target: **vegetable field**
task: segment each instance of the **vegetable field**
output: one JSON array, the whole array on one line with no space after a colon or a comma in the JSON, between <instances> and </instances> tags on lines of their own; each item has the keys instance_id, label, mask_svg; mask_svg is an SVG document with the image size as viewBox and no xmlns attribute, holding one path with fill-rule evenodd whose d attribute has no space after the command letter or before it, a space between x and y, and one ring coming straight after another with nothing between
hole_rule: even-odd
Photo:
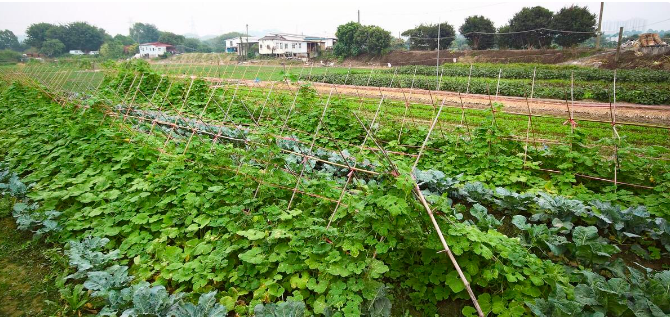
<instances>
[{"instance_id":1,"label":"vegetable field","mask_svg":"<svg viewBox=\"0 0 670 317\"><path fill-rule=\"evenodd\" d=\"M109 65L94 71L74 65L33 65L0 69L0 194L19 229L32 231L35 239L63 246L69 267L61 282L65 314L115 316L456 316L667 316L670 312L670 140L667 127L616 123L614 108L612 122L576 122L571 118L522 116L503 113L504 103L491 102L489 109L388 100L381 89L377 98L342 95L334 84L327 93L316 92L312 82L349 84L372 75L384 86L427 75L423 68L376 70L374 75L347 68L304 69L231 64L157 66L137 61ZM661 73L641 76L622 73L623 95L627 83L664 86ZM520 65L505 66L500 84L521 81L525 91L529 86ZM568 76L607 87L607 74L571 71ZM538 88L564 75L564 68L536 70ZM443 70L462 77L469 68L446 66ZM482 66L477 75L486 84L493 71Z\"/></svg>"}]
</instances>

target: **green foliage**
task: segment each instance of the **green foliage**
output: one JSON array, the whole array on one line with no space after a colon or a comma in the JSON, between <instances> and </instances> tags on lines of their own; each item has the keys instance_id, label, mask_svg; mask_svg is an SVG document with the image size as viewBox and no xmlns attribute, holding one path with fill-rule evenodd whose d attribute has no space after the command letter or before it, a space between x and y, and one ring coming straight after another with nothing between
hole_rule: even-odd
<instances>
[{"instance_id":1,"label":"green foliage","mask_svg":"<svg viewBox=\"0 0 670 317\"><path fill-rule=\"evenodd\" d=\"M129 36L139 44L159 41L158 40L161 34L157 27L155 25L136 22L129 30Z\"/></svg>"},{"instance_id":2,"label":"green foliage","mask_svg":"<svg viewBox=\"0 0 670 317\"><path fill-rule=\"evenodd\" d=\"M51 29L55 27L55 25L47 23L36 23L29 26L26 31L27 39L26 37L25 43L33 47L40 49L43 43L50 39L47 35L47 32Z\"/></svg>"},{"instance_id":3,"label":"green foliage","mask_svg":"<svg viewBox=\"0 0 670 317\"><path fill-rule=\"evenodd\" d=\"M4 31L0 31L0 50L19 50L21 46L17 38L12 31L8 30L2 30Z\"/></svg>"},{"instance_id":4,"label":"green foliage","mask_svg":"<svg viewBox=\"0 0 670 317\"><path fill-rule=\"evenodd\" d=\"M57 56L64 53L66 48L66 47L60 40L56 39L51 39L44 41L41 46L40 53L45 55L49 57L52 57Z\"/></svg>"},{"instance_id":5,"label":"green foliage","mask_svg":"<svg viewBox=\"0 0 670 317\"><path fill-rule=\"evenodd\" d=\"M405 31L400 35L409 37L410 49L417 50L434 50L438 48L438 37L440 38L439 45L439 50L447 49L455 39L455 31L452 25L451 25L446 22L438 24L421 25Z\"/></svg>"},{"instance_id":6,"label":"green foliage","mask_svg":"<svg viewBox=\"0 0 670 317\"><path fill-rule=\"evenodd\" d=\"M367 150L351 147L344 139L360 144L365 134L347 109L360 107L357 103L333 97L324 113L323 101L310 86L302 86L295 95L278 92L268 112L292 109L291 134L278 135L284 124L281 119L257 126L244 108L253 110L267 98L264 92L250 89L218 94L205 81L162 77L141 60L122 64L104 81L97 97L83 100L92 106L83 114L51 102L40 93L17 84L9 85L0 98L0 154L6 163L35 187L14 185L12 191L27 194L45 209L63 212L56 220L65 230L50 232L48 238L57 243L70 241L67 253L76 271L70 277L105 303L101 315L175 314L179 312L225 312L223 305L241 315L314 314L345 316L388 316L396 293L422 314L433 315L438 302L468 299L462 282L445 255L437 252L443 248L424 212L412 195L413 183L408 171L413 159L397 159L401 175L357 176L345 191L339 211L333 215L334 204L306 195L300 195L255 181L295 185L295 175L303 171L311 177L300 186L336 200L342 192L332 187L346 182L349 168L321 163L318 158L383 173L385 163ZM577 265L594 272L611 265L611 255L626 249L617 246L634 243L665 255L667 221L652 217L643 206L620 207L626 194L620 188L618 197L606 196L610 187L595 185L590 190L573 183L572 172L603 172L612 163L595 150L584 145L579 129L569 138L574 144L535 148L524 165L521 143L510 139L502 123L494 123L492 115L469 136L447 135L429 140L430 146L441 150L425 154L413 176L432 205L443 234L486 313L513 317L547 309L541 301L569 305L575 293L586 298L585 282L571 274ZM376 139L391 149L420 145L427 132L420 127L407 128L399 143L395 125L374 125ZM651 285L634 305L652 302L663 311L662 271L639 280L639 285ZM664 178L656 191L638 191L633 201L663 201ZM138 74L143 78L132 109L113 93L136 90ZM209 101L210 96L221 106L232 105L227 118L237 124L222 126L222 116ZM541 161L543 167L564 169L567 175L548 176L535 169ZM335 138L309 138L323 123ZM618 177L646 177L638 169ZM184 105L179 117L169 104ZM622 142L621 153L638 151ZM161 155L154 149L161 147L177 155ZM112 114L118 114L117 125L108 125ZM0 183L8 185L11 175L5 173ZM654 171L664 171L664 163L655 163ZM650 163L636 156L634 165ZM594 200L610 197L611 205ZM462 314L471 315L474 309L465 307ZM202 293L197 305L188 303ZM104 97L117 101L104 105ZM322 148L307 146L311 140ZM659 204L653 212L664 213ZM188 139L191 150L183 150ZM264 162L280 167L269 169Z\"/></svg>"},{"instance_id":7,"label":"green foliage","mask_svg":"<svg viewBox=\"0 0 670 317\"><path fill-rule=\"evenodd\" d=\"M509 32L517 32L541 29L546 28L551 25L553 14L550 10L540 6L536 6L531 8L525 7L520 11L515 14L509 22ZM538 31L509 35L512 39L509 43L509 48L546 48L552 43L553 35L551 31L545 30L538 30Z\"/></svg>"},{"instance_id":8,"label":"green foliage","mask_svg":"<svg viewBox=\"0 0 670 317\"><path fill-rule=\"evenodd\" d=\"M186 39L183 35L179 35L171 32L160 31L160 37L158 38L158 42L174 45L182 45Z\"/></svg>"},{"instance_id":9,"label":"green foliage","mask_svg":"<svg viewBox=\"0 0 670 317\"><path fill-rule=\"evenodd\" d=\"M584 34L572 33L564 33L560 32L556 34L555 39L556 44L566 47L573 47L594 36L595 34L596 15L589 12L588 8L571 5L573 6L563 8L553 16L550 26L551 29L568 31L585 32L592 32Z\"/></svg>"},{"instance_id":10,"label":"green foliage","mask_svg":"<svg viewBox=\"0 0 670 317\"><path fill-rule=\"evenodd\" d=\"M368 53L376 55L380 54L390 46L392 37L389 32L377 26L364 26L355 22L350 22L346 24L338 26L336 34L338 41L334 48L334 55L342 57L350 57L357 56L364 53Z\"/></svg>"},{"instance_id":11,"label":"green foliage","mask_svg":"<svg viewBox=\"0 0 670 317\"><path fill-rule=\"evenodd\" d=\"M108 42L102 45L100 49L100 55L106 58L112 59L116 59L120 58L124 55L124 51L123 44L119 42L113 41L112 42Z\"/></svg>"},{"instance_id":12,"label":"green foliage","mask_svg":"<svg viewBox=\"0 0 670 317\"><path fill-rule=\"evenodd\" d=\"M590 99L607 102L611 100L613 73L607 70L596 70L585 68L570 68L546 66L538 66L533 97L555 99L565 99L570 88L570 75L574 72L576 80L574 88L575 100ZM368 73L340 74L335 73L312 76L303 74L300 79L330 83L343 84L346 77L348 84L379 87L411 87L425 89L436 89L435 67L419 66L377 71L372 76ZM496 91L499 70L502 69L500 88L500 95L524 97L529 96L531 90L530 81L535 65L523 65L497 66L485 64L473 67L468 92L480 94L490 94ZM670 94L667 83L668 72L661 71L631 70L617 72L617 100L643 104L670 104ZM459 92L467 91L470 66L462 64L444 64L439 90ZM413 75L417 68L417 76Z\"/></svg>"},{"instance_id":13,"label":"green foliage","mask_svg":"<svg viewBox=\"0 0 670 317\"><path fill-rule=\"evenodd\" d=\"M494 33L496 32L496 28L491 20L483 16L475 15L466 18L464 22L459 29L459 33L463 35L467 40L470 47L476 50L483 50L492 48L494 44ZM492 33L490 34L480 34L482 33Z\"/></svg>"},{"instance_id":14,"label":"green foliage","mask_svg":"<svg viewBox=\"0 0 670 317\"><path fill-rule=\"evenodd\" d=\"M21 58L21 54L15 51L11 50L0 50L0 65L5 64L14 64L20 62Z\"/></svg>"},{"instance_id":15,"label":"green foliage","mask_svg":"<svg viewBox=\"0 0 670 317\"><path fill-rule=\"evenodd\" d=\"M300 317L304 316L305 308L304 302L298 301L288 301L284 302L272 303L265 305L259 304L254 307L254 315L257 317Z\"/></svg>"}]
</instances>

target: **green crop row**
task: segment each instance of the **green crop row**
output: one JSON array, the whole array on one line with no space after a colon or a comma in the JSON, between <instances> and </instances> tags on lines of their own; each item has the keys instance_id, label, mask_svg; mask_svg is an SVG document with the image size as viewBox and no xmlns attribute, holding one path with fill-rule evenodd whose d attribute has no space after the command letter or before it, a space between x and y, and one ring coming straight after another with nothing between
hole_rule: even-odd
<instances>
[{"instance_id":1,"label":"green crop row","mask_svg":"<svg viewBox=\"0 0 670 317\"><path fill-rule=\"evenodd\" d=\"M505 79L532 79L534 70L536 73L536 80L558 79L563 80L570 80L572 74L575 81L599 81L612 82L614 77L614 70L574 66L531 64L490 64L486 63L469 65L471 64L455 63L457 64L445 64L440 67L440 72L445 76L466 77L470 76L475 77L497 78L499 74ZM670 81L670 72L661 70L637 69L622 69L617 71L617 82L624 83L657 83ZM429 66L402 66L397 69L398 74L414 74L432 76L436 76L436 68ZM382 73L395 73L396 69L384 69Z\"/></svg>"},{"instance_id":2,"label":"green crop row","mask_svg":"<svg viewBox=\"0 0 670 317\"><path fill-rule=\"evenodd\" d=\"M498 80L494 78L471 78L468 89L468 77L452 77L442 76L439 80L439 90L436 76L423 76L383 74L326 74L312 76L300 76L302 80L308 80L327 83L343 84L379 87L406 88L412 87L422 89L462 92L467 90L471 93L495 95L498 87ZM621 101L639 104L670 104L670 88L667 83L657 84L646 84L625 83L617 85L616 97L617 101ZM581 82L575 84L573 92L575 100L595 100L603 102L608 102L612 100L612 85L608 83L594 82ZM535 81L533 97L565 100L570 98L570 82L556 80ZM508 79L500 79L499 94L505 96L512 96L523 97L530 96L531 90L530 80Z\"/></svg>"}]
</instances>

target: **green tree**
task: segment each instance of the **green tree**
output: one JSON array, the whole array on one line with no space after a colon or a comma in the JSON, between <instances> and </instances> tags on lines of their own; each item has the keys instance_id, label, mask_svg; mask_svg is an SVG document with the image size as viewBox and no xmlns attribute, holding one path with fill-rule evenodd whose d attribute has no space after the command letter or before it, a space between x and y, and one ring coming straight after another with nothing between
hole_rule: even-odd
<instances>
[{"instance_id":1,"label":"green tree","mask_svg":"<svg viewBox=\"0 0 670 317\"><path fill-rule=\"evenodd\" d=\"M152 24L136 23L129 30L130 37L132 38L140 44L145 43L154 42L158 41L160 36L160 32L156 26Z\"/></svg>"},{"instance_id":2,"label":"green tree","mask_svg":"<svg viewBox=\"0 0 670 317\"><path fill-rule=\"evenodd\" d=\"M10 49L15 50L21 49L20 48L20 44L17 38L13 32L9 30L3 30L5 31L0 31L0 50Z\"/></svg>"},{"instance_id":3,"label":"green tree","mask_svg":"<svg viewBox=\"0 0 670 317\"><path fill-rule=\"evenodd\" d=\"M536 6L531 8L525 7L519 12L515 14L513 18L509 21L510 31L515 32L534 30L536 31L520 33L511 36L512 39L510 45L511 48L545 48L551 45L553 35L551 31L547 30L537 30L547 28L552 24L553 13L549 10L540 6Z\"/></svg>"},{"instance_id":4,"label":"green tree","mask_svg":"<svg viewBox=\"0 0 670 317\"><path fill-rule=\"evenodd\" d=\"M498 28L496 36L496 43L499 49L508 49L512 47L513 43L516 39L513 36L515 35L509 34L510 30L510 26L509 25L505 25Z\"/></svg>"},{"instance_id":5,"label":"green tree","mask_svg":"<svg viewBox=\"0 0 670 317\"><path fill-rule=\"evenodd\" d=\"M21 54L15 51L11 50L0 50L0 65L5 64L13 64L19 62L21 59Z\"/></svg>"},{"instance_id":6,"label":"green tree","mask_svg":"<svg viewBox=\"0 0 670 317\"><path fill-rule=\"evenodd\" d=\"M27 45L35 47L39 49L46 40L48 39L47 34L48 31L56 25L48 23L35 23L37 24L32 24L27 28L26 33L27 37L25 41Z\"/></svg>"},{"instance_id":7,"label":"green tree","mask_svg":"<svg viewBox=\"0 0 670 317\"><path fill-rule=\"evenodd\" d=\"M113 41L115 41L124 45L131 45L137 43L129 36L118 34L113 37Z\"/></svg>"},{"instance_id":8,"label":"green tree","mask_svg":"<svg viewBox=\"0 0 670 317\"><path fill-rule=\"evenodd\" d=\"M74 22L66 25L65 28L64 39L61 39L67 50L78 49L76 50L90 51L99 50L102 44L104 43L106 35L106 31L100 28L91 25L85 22Z\"/></svg>"},{"instance_id":9,"label":"green tree","mask_svg":"<svg viewBox=\"0 0 670 317\"><path fill-rule=\"evenodd\" d=\"M117 59L123 57L124 51L123 47L125 46L122 43L114 41L110 41L112 42L107 42L102 45L100 49L100 55L106 58L113 59Z\"/></svg>"},{"instance_id":10,"label":"green tree","mask_svg":"<svg viewBox=\"0 0 670 317\"><path fill-rule=\"evenodd\" d=\"M197 52L201 45L201 41L199 39L195 38L186 38L183 42L182 44L185 50L185 52Z\"/></svg>"},{"instance_id":11,"label":"green tree","mask_svg":"<svg viewBox=\"0 0 670 317\"><path fill-rule=\"evenodd\" d=\"M557 30L584 32L590 32L588 33L569 33L557 32L555 38L556 45L557 44L564 47L573 47L596 35L595 34L596 15L591 13L586 7L573 6L562 8L559 12L555 14L552 20L551 28Z\"/></svg>"},{"instance_id":12,"label":"green tree","mask_svg":"<svg viewBox=\"0 0 670 317\"><path fill-rule=\"evenodd\" d=\"M361 24L354 22L350 22L337 27L336 36L338 40L334 47L334 55L342 57L356 56L362 53L359 46L355 42L355 37L358 30L363 27Z\"/></svg>"},{"instance_id":13,"label":"green tree","mask_svg":"<svg viewBox=\"0 0 670 317\"><path fill-rule=\"evenodd\" d=\"M459 31L467 40L468 45L475 50L483 50L491 48L494 46L494 41L496 29L492 21L484 16L475 15L466 18L464 24L460 26ZM483 33L490 33L488 34L481 34Z\"/></svg>"},{"instance_id":14,"label":"green tree","mask_svg":"<svg viewBox=\"0 0 670 317\"><path fill-rule=\"evenodd\" d=\"M365 26L359 29L356 34L357 42L361 44L362 48L361 51L372 54L377 55L381 55L386 49L390 47L392 37L389 31L387 31L378 26ZM366 39L363 42L362 39Z\"/></svg>"},{"instance_id":15,"label":"green tree","mask_svg":"<svg viewBox=\"0 0 670 317\"><path fill-rule=\"evenodd\" d=\"M49 57L52 57L57 56L65 52L66 47L65 46L60 40L54 39L50 39L42 43L42 46L40 50L40 53L45 55Z\"/></svg>"},{"instance_id":16,"label":"green tree","mask_svg":"<svg viewBox=\"0 0 670 317\"><path fill-rule=\"evenodd\" d=\"M246 36L245 34L238 32L229 32L205 41L213 50L215 52L225 52L226 48L226 40L232 39L233 38L237 38L241 36Z\"/></svg>"},{"instance_id":17,"label":"green tree","mask_svg":"<svg viewBox=\"0 0 670 317\"><path fill-rule=\"evenodd\" d=\"M158 37L158 42L174 45L182 45L185 40L185 38L183 35L179 35L171 32L161 32L159 39Z\"/></svg>"},{"instance_id":18,"label":"green tree","mask_svg":"<svg viewBox=\"0 0 670 317\"><path fill-rule=\"evenodd\" d=\"M437 49L438 43L438 32L439 34L439 46L441 50L446 49L451 45L455 38L455 31L452 25L445 22L440 24L420 25L412 29L410 29L405 31L400 35L409 37L410 49L415 50L433 50Z\"/></svg>"}]
</instances>

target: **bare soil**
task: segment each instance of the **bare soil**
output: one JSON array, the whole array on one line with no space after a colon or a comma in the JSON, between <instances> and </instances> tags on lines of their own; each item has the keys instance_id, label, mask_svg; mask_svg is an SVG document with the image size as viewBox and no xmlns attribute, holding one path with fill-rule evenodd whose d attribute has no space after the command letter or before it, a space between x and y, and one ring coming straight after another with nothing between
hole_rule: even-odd
<instances>
[{"instance_id":1,"label":"bare soil","mask_svg":"<svg viewBox=\"0 0 670 317\"><path fill-rule=\"evenodd\" d=\"M484 109L490 107L490 102L499 102L504 104L503 112L509 113L528 114L530 108L531 114L546 115L569 118L568 109L572 110L574 119L598 120L607 122L611 121L611 112L609 103L585 101L578 101L568 104L564 101L551 99L534 99L527 102L525 98L519 97L497 96L499 97L475 94L459 94L454 92L440 91L431 91L414 89L410 91L409 89L335 85L338 93L352 96L371 97L379 97L383 94L384 98L423 104L440 103L445 99L445 105L461 107L461 98L464 107ZM625 103L617 103L615 111L617 122L641 123L665 126L670 126L670 106L664 105L641 105ZM321 93L327 93L334 85L314 83L314 88Z\"/></svg>"},{"instance_id":2,"label":"bare soil","mask_svg":"<svg viewBox=\"0 0 670 317\"><path fill-rule=\"evenodd\" d=\"M570 110L575 121L583 120L611 122L612 118L612 109L611 104L593 101L583 101L567 102L562 100L548 99L537 99L527 100L521 97L501 96L491 96L476 94L462 94L446 91L432 91L417 89L387 88L317 83L312 83L313 87L321 94L328 94L333 87L335 95L344 95L359 98L385 98L409 103L430 104L441 104L444 99L445 106L484 109L490 108L492 102L503 103L503 113L528 115L529 111L533 115L543 115L564 118L568 121ZM619 102L614 106L615 119L616 123L629 123L654 126L670 127L670 105L642 105ZM260 87L269 85L270 81L258 83L250 80L244 81L245 86ZM275 85L273 89L286 89L286 85ZM213 82L221 82L219 78L208 78Z\"/></svg>"}]
</instances>

